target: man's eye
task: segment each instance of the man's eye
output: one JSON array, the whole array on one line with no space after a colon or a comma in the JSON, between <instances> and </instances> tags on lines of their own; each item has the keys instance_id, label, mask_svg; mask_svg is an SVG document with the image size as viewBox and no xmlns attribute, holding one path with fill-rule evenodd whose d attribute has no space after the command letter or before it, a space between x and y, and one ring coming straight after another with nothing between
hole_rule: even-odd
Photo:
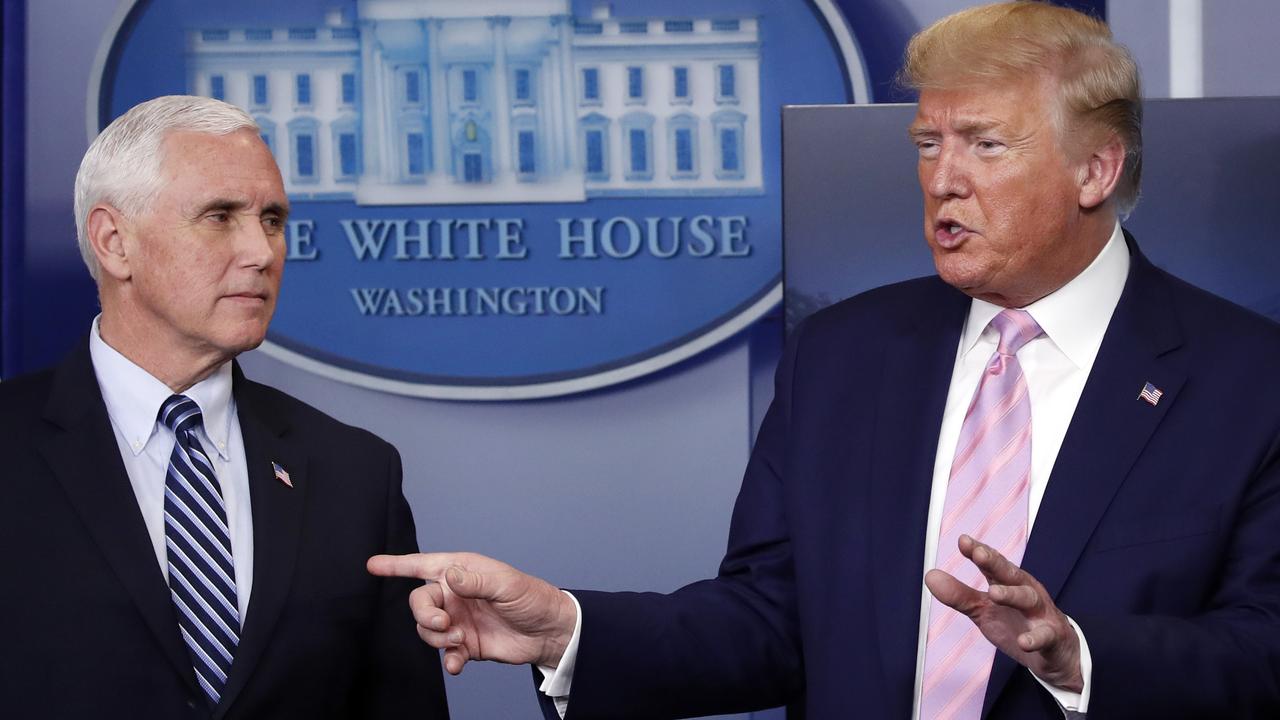
<instances>
[{"instance_id":1,"label":"man's eye","mask_svg":"<svg viewBox=\"0 0 1280 720\"><path fill-rule=\"evenodd\" d=\"M915 142L919 153L923 156L929 157L937 154L939 150L940 145L937 141L931 140L922 140Z\"/></svg>"},{"instance_id":2,"label":"man's eye","mask_svg":"<svg viewBox=\"0 0 1280 720\"><path fill-rule=\"evenodd\" d=\"M230 217L229 213L223 212L214 212L207 215L208 219L216 223L225 223L229 221Z\"/></svg>"},{"instance_id":3,"label":"man's eye","mask_svg":"<svg viewBox=\"0 0 1280 720\"><path fill-rule=\"evenodd\" d=\"M277 232L283 229L284 224L281 218L273 216L264 216L261 221L263 226L270 232Z\"/></svg>"},{"instance_id":4,"label":"man's eye","mask_svg":"<svg viewBox=\"0 0 1280 720\"><path fill-rule=\"evenodd\" d=\"M1002 147L1002 144L993 140L979 140L976 144L979 149L985 151L992 151L997 150Z\"/></svg>"}]
</instances>

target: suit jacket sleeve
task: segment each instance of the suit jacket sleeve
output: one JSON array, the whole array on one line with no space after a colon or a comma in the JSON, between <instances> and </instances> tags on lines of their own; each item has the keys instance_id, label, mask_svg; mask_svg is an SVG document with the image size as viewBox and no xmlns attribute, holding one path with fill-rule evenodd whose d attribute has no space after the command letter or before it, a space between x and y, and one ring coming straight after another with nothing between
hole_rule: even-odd
<instances>
[{"instance_id":1,"label":"suit jacket sleeve","mask_svg":"<svg viewBox=\"0 0 1280 720\"><path fill-rule=\"evenodd\" d=\"M787 516L784 511L782 472L790 410L789 398L798 341L790 343L776 374L775 398L765 418L749 462L733 514L727 552L716 578L692 584L670 594L573 591L583 608L583 626L567 720L587 718L663 718L743 711L783 705L798 696L803 686ZM542 704L549 718L558 717L548 701Z\"/></svg>"},{"instance_id":2,"label":"suit jacket sleeve","mask_svg":"<svg viewBox=\"0 0 1280 720\"><path fill-rule=\"evenodd\" d=\"M377 610L362 677L363 718L448 718L448 710L438 653L423 643L414 631L415 625L408 603L408 595L419 583L401 578L380 578ZM382 552L392 554L415 553L418 549L413 517L402 492L402 467L399 453L387 444L386 463L386 544Z\"/></svg>"}]
</instances>

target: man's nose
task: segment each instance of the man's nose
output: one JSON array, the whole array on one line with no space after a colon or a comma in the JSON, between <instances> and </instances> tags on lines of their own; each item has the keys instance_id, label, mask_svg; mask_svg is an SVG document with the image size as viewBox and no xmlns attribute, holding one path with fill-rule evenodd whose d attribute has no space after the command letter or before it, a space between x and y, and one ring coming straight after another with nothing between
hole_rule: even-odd
<instances>
[{"instance_id":1,"label":"man's nose","mask_svg":"<svg viewBox=\"0 0 1280 720\"><path fill-rule=\"evenodd\" d=\"M282 231L275 233L269 233L260 222L247 222L238 238L240 253L244 266L262 269L270 266L276 258L276 254L282 250Z\"/></svg>"},{"instance_id":2,"label":"man's nose","mask_svg":"<svg viewBox=\"0 0 1280 720\"><path fill-rule=\"evenodd\" d=\"M931 171L927 178L927 191L934 197L938 199L967 196L971 189L970 175L964 159L957 150L944 145L931 166Z\"/></svg>"}]
</instances>

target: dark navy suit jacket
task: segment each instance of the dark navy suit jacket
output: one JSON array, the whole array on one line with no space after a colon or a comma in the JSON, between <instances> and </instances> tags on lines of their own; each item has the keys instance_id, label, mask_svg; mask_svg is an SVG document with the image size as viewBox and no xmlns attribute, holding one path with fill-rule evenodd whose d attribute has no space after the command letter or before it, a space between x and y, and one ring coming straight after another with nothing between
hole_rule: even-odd
<instances>
[{"instance_id":1,"label":"dark navy suit jacket","mask_svg":"<svg viewBox=\"0 0 1280 720\"><path fill-rule=\"evenodd\" d=\"M369 433L342 424L285 394L246 379L236 367L232 386L245 446L254 533L254 581L241 639L221 703L211 711L196 683L167 587L122 460L92 368L86 340L57 369L0 383L0 554L5 581L0 597L0 716L18 718L222 719L355 718L416 718L440 720L448 716L438 655L417 638L406 599L414 583L371 577L364 568L370 554L416 551L414 523L401 491L401 462L393 447ZM273 461L289 471L292 489L274 478Z\"/></svg>"},{"instance_id":2,"label":"dark navy suit jacket","mask_svg":"<svg viewBox=\"0 0 1280 720\"><path fill-rule=\"evenodd\" d=\"M810 718L909 719L913 694L926 519L941 417L969 299L935 277L875 289L818 313L794 332L777 373L776 394L753 451L733 515L728 549L717 577L668 594L575 592L583 607L583 630L567 718L655 718L742 711L785 704ZM1130 275L1062 445L1022 563L1082 628L1093 657L1091 718L1280 718L1280 326L1169 276L1151 265L1131 243ZM999 652L985 699L985 718L1061 720L1061 711L1027 671ZM1138 396L1148 381L1164 393L1155 407Z\"/></svg>"}]
</instances>

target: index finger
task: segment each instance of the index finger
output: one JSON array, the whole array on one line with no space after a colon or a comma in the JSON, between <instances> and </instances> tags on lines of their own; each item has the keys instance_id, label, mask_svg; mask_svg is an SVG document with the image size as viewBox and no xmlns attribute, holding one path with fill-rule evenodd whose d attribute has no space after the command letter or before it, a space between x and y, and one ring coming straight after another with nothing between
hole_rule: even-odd
<instances>
[{"instance_id":1,"label":"index finger","mask_svg":"<svg viewBox=\"0 0 1280 720\"><path fill-rule=\"evenodd\" d=\"M377 555L370 558L367 563L367 571L374 575L386 577L402 577L433 581L437 581L448 568L460 564L457 555L450 553L417 553L404 555Z\"/></svg>"},{"instance_id":2,"label":"index finger","mask_svg":"<svg viewBox=\"0 0 1280 720\"><path fill-rule=\"evenodd\" d=\"M1001 584L1010 586L1023 584L1025 580L1023 571L994 548L973 538L968 537L972 545L969 553L965 553L991 583ZM979 550L983 551L980 555Z\"/></svg>"}]
</instances>

